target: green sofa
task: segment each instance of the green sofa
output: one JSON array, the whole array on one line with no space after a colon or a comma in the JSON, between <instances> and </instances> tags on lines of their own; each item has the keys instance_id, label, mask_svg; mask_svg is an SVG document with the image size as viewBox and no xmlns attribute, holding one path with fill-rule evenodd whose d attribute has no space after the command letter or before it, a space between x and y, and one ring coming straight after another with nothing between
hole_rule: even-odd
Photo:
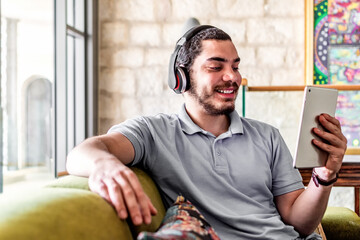
<instances>
[{"instance_id":1,"label":"green sofa","mask_svg":"<svg viewBox=\"0 0 360 240\"><path fill-rule=\"evenodd\" d=\"M151 224L135 227L129 222L119 219L111 205L96 194L89 191L87 178L68 176L62 177L56 180L51 184L41 189L31 190L12 195L0 194L0 239L3 240L53 240L65 239L67 240L78 239L95 240L103 239L111 240L116 239L123 240L136 238L137 234L142 231L154 231L158 228L165 213L165 209L156 186L148 175L140 169L133 168L138 177L146 193L148 194L158 211L157 216L154 216ZM351 210L344 208L339 208L329 207L323 219L322 224L328 240L335 239L339 240L344 239L360 239L360 218Z\"/></svg>"}]
</instances>

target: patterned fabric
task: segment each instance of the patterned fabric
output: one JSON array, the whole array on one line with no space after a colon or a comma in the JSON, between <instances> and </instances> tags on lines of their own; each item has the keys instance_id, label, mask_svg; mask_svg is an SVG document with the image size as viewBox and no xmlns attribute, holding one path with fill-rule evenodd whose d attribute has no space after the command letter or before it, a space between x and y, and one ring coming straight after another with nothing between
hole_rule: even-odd
<instances>
[{"instance_id":1,"label":"patterned fabric","mask_svg":"<svg viewBox=\"0 0 360 240\"><path fill-rule=\"evenodd\" d=\"M220 240L214 230L196 208L196 207L192 205L190 201L186 200L183 196L179 196L173 206L168 209L166 213L165 217L160 227L157 232L153 233L147 232L141 232L136 239L141 240L175 240L179 239L186 240Z\"/></svg>"},{"instance_id":2,"label":"patterned fabric","mask_svg":"<svg viewBox=\"0 0 360 240\"><path fill-rule=\"evenodd\" d=\"M297 240L326 240L326 238L322 238L321 236L316 233L312 233L312 234L306 237L307 238L301 238L301 237L294 239Z\"/></svg>"}]
</instances>

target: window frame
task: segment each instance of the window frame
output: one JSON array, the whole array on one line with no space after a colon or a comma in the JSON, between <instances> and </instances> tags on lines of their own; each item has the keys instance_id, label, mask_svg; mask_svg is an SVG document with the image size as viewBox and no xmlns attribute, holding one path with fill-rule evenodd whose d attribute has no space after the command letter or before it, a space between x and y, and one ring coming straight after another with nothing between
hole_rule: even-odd
<instances>
[{"instance_id":1,"label":"window frame","mask_svg":"<svg viewBox=\"0 0 360 240\"><path fill-rule=\"evenodd\" d=\"M67 1L61 0L56 0L54 5L55 21L55 81L53 92L55 106L54 117L54 143L55 175L60 176L66 174L66 156L70 150L86 138L97 134L97 91L98 69L98 39L97 35L98 23L98 0L84 0L84 32L73 26L67 24ZM68 64L67 53L68 55L67 40L68 36L78 39L82 39L84 47L84 55L82 67L82 71L84 78L83 84L79 84L76 80L77 74L74 73L74 80L72 87L74 87L74 92L70 93L68 83ZM79 65L78 61L74 61L74 71L75 73ZM69 120L73 126L74 131L69 131ZM74 19L76 19L75 14L75 7L73 7L74 11ZM69 93L73 95L69 99ZM76 48L73 53L76 54Z\"/></svg>"}]
</instances>

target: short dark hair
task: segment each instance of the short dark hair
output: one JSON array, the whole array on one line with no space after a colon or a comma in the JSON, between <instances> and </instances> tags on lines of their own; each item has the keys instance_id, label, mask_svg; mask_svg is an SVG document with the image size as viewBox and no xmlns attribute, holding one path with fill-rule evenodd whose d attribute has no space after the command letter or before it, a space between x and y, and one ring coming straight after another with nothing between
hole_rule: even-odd
<instances>
[{"instance_id":1,"label":"short dark hair","mask_svg":"<svg viewBox=\"0 0 360 240\"><path fill-rule=\"evenodd\" d=\"M185 67L189 73L195 59L201 52L202 50L202 41L205 40L228 40L232 41L231 37L226 33L222 30L215 27L211 28L208 28L201 31L194 36L182 46L182 47L179 51L178 56L176 62L176 67L180 66L180 65Z\"/></svg>"}]
</instances>

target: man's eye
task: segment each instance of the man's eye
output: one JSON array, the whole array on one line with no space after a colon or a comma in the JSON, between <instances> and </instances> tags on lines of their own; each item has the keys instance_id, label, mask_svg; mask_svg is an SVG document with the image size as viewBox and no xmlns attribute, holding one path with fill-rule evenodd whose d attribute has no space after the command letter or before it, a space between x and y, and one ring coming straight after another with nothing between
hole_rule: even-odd
<instances>
[{"instance_id":1,"label":"man's eye","mask_svg":"<svg viewBox=\"0 0 360 240\"><path fill-rule=\"evenodd\" d=\"M233 69L234 71L238 71L240 69L238 67L234 67Z\"/></svg>"},{"instance_id":2,"label":"man's eye","mask_svg":"<svg viewBox=\"0 0 360 240\"><path fill-rule=\"evenodd\" d=\"M210 67L208 68L214 71L218 71L221 70L221 67Z\"/></svg>"}]
</instances>

